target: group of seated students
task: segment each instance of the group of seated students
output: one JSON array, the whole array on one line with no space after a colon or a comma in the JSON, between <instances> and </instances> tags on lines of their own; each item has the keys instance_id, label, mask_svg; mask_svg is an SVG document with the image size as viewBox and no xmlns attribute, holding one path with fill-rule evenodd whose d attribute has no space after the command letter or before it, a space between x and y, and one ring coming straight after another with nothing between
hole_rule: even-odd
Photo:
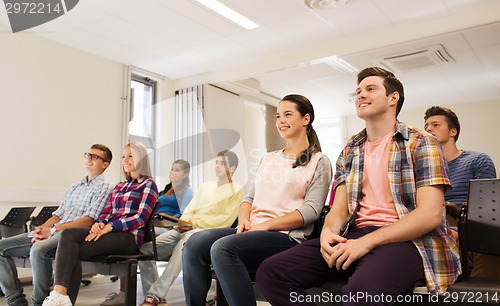
<instances>
[{"instance_id":1,"label":"group of seated students","mask_svg":"<svg viewBox=\"0 0 500 306\"><path fill-rule=\"evenodd\" d=\"M112 159L111 151L103 145L93 145L85 155L86 177L68 189L60 206L49 220L31 233L0 240L0 285L6 295L8 305L28 305L12 257L30 255L33 272L32 305L55 306L75 305L82 274L80 261L102 254L122 254L153 253L152 243L144 243L144 227L157 201L161 206L160 211L191 222L187 225L159 230L156 240L159 259L169 260L165 270L160 277L154 261L142 261L139 265L145 298L141 306L167 305L165 298L170 287L182 269L186 305L205 305L214 270L229 305L256 305L253 284L254 280L267 301L273 305L315 305L315 301L308 298L307 289L340 277L348 280L342 290L344 305L391 305L394 297L404 294L418 281L425 281L428 292L443 293L461 274L457 237L443 213L445 200L460 206L467 198L469 179L496 177L494 164L486 154L459 150L456 146L460 128L457 116L449 109L434 106L425 113L425 133L396 120L404 101L403 84L390 72L376 66L359 71L356 92L356 113L365 123L365 129L351 138L337 159L333 184L335 197L319 238L307 239L320 215L332 182L332 168L329 158L321 152L320 142L313 127L314 109L307 97L296 94L284 96L277 107L276 129L285 142L284 149L264 154L256 171L254 180L246 194L231 178L238 165L238 158L232 151L224 150L217 155L215 167L216 181L203 183L194 195L189 186L189 162L181 160L175 161L170 172L170 182L160 194L152 178L146 149L141 143L129 143L122 151L122 166L126 179L112 189L102 175ZM500 279L497 257L470 254L474 269L472 275ZM124 293L117 293L101 305L119 305ZM51 292L52 260L55 256L54 286ZM237 228L229 227L237 217Z\"/></svg>"}]
</instances>

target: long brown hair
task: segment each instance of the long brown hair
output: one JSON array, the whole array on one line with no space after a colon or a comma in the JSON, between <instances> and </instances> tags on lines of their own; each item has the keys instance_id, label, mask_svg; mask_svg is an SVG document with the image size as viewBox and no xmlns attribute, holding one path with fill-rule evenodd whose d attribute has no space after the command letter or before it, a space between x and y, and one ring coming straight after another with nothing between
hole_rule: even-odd
<instances>
[{"instance_id":1,"label":"long brown hair","mask_svg":"<svg viewBox=\"0 0 500 306\"><path fill-rule=\"evenodd\" d=\"M307 137L309 144L308 148L299 155L293 165L292 164L293 168L300 166L306 166L309 162L313 154L317 152L321 152L321 146L319 140L315 131L312 125L314 118L314 109L310 101L305 97L301 95L297 94L290 94L282 98L280 102L283 101L287 101L291 102L295 104L297 109L302 116L309 114L310 118L309 124L307 126L306 131Z\"/></svg>"},{"instance_id":2,"label":"long brown hair","mask_svg":"<svg viewBox=\"0 0 500 306\"><path fill-rule=\"evenodd\" d=\"M172 166L176 164L180 166L183 172L186 176L182 181L179 186L176 187L173 191L179 203L179 205L187 189L190 185L189 172L190 174L190 164L188 161L182 160L177 160L172 163ZM159 193L161 194L160 195L167 193L169 190L173 188L172 183L173 182L169 182L165 187L163 191Z\"/></svg>"}]
</instances>

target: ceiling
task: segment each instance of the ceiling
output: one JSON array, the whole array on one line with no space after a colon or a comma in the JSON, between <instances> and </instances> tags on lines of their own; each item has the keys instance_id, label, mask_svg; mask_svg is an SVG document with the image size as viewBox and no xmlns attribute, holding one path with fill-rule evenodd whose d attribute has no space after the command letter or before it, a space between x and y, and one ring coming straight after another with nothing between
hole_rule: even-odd
<instances>
[{"instance_id":1,"label":"ceiling","mask_svg":"<svg viewBox=\"0 0 500 306\"><path fill-rule=\"evenodd\" d=\"M252 99L262 99L275 104L276 99L290 93L299 93L308 97L314 104L318 118L328 118L354 114L354 108L350 102L355 88L355 72L345 72L328 63L328 59L336 55L358 69L381 64L379 59L419 51L435 46L442 46L452 58L449 63L422 64L410 69L392 69L405 85L406 97L405 109L438 105L451 105L458 103L499 101L500 91L500 0L352 0L347 5L331 9L315 10L305 5L304 0L219 0L260 25L257 29L245 30L202 7L192 0L81 0L74 8L62 16L39 26L13 35L22 35L27 32L110 59L156 73L174 81L175 89L203 83L211 83ZM6 12L3 7L0 11L0 24L9 24ZM327 3L335 0L314 0Z\"/></svg>"}]
</instances>

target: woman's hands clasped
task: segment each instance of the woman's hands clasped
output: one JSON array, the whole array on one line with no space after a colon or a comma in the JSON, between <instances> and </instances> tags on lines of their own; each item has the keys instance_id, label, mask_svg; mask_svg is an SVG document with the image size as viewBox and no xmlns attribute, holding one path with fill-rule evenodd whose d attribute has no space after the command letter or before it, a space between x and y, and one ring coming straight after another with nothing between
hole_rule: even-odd
<instances>
[{"instance_id":1,"label":"woman's hands clasped","mask_svg":"<svg viewBox=\"0 0 500 306\"><path fill-rule=\"evenodd\" d=\"M90 230L88 235L86 236L85 241L96 241L102 236L112 231L112 224L108 223L109 224L105 224L101 222L95 222L92 226Z\"/></svg>"}]
</instances>

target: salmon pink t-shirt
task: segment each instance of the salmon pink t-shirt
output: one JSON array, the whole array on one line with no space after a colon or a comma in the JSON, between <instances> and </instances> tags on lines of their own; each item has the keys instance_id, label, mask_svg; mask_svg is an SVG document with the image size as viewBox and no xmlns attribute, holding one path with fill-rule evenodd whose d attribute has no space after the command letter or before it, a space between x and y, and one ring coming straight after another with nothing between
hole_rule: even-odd
<instances>
[{"instance_id":1,"label":"salmon pink t-shirt","mask_svg":"<svg viewBox=\"0 0 500 306\"><path fill-rule=\"evenodd\" d=\"M394 201L392 197L389 184L388 170L389 146L393 131L391 133L373 142L367 141L364 147L364 162L362 184L362 198L359 204L359 209L357 213L357 227L374 226L382 226L391 224L398 220L398 216L395 207Z\"/></svg>"}]
</instances>

